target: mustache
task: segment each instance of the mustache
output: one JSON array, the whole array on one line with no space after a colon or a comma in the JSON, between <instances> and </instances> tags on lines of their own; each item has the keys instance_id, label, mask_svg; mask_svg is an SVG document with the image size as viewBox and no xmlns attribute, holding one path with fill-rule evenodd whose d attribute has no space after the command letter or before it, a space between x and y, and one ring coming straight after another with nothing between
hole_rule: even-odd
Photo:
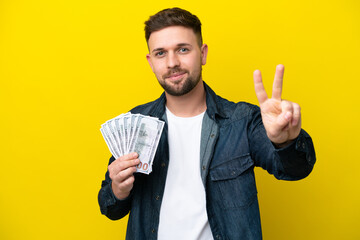
<instances>
[{"instance_id":1,"label":"mustache","mask_svg":"<svg viewBox=\"0 0 360 240\"><path fill-rule=\"evenodd\" d=\"M178 74L188 73L188 71L184 69L177 67L170 69L167 73L163 75L163 78L168 78L175 74L176 74L180 73Z\"/></svg>"}]
</instances>

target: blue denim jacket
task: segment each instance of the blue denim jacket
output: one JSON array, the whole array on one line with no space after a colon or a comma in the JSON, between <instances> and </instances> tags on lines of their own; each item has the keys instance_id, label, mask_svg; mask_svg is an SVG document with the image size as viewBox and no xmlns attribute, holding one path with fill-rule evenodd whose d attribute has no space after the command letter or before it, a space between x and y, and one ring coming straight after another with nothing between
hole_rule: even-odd
<instances>
[{"instance_id":1,"label":"blue denim jacket","mask_svg":"<svg viewBox=\"0 0 360 240\"><path fill-rule=\"evenodd\" d=\"M201 175L206 193L208 219L214 239L262 239L261 227L256 185L254 175L254 166L260 166L278 179L287 180L298 180L304 178L311 172L315 162L315 153L312 141L309 135L303 129L295 141L287 147L280 149L276 149L268 138L262 123L259 107L244 102L234 103L218 96L205 84L207 109L203 121L200 155ZM115 197L111 189L111 180L107 171L98 196L101 213L113 220L119 219L130 213L128 222L126 240L144 240L157 239L160 208L165 185L169 156L167 136L167 124L164 128L153 164L153 172L149 175L135 173L134 185L130 195L127 199L119 200ZM166 122L165 106L166 98L164 93L160 98L152 102L134 108L131 112L158 117ZM111 156L109 164L115 160Z\"/></svg>"}]
</instances>

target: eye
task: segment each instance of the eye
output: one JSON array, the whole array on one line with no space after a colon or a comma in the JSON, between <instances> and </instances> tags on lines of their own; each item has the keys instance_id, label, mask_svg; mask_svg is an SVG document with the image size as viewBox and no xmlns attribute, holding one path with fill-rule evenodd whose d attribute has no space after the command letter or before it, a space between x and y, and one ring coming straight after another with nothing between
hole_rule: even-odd
<instances>
[{"instance_id":1,"label":"eye","mask_svg":"<svg viewBox=\"0 0 360 240\"><path fill-rule=\"evenodd\" d=\"M157 57L161 57L165 55L165 52L163 51L159 51L155 53L156 58Z\"/></svg>"},{"instance_id":2,"label":"eye","mask_svg":"<svg viewBox=\"0 0 360 240\"><path fill-rule=\"evenodd\" d=\"M189 49L187 48L180 48L179 51L181 53L185 53L189 51Z\"/></svg>"}]
</instances>

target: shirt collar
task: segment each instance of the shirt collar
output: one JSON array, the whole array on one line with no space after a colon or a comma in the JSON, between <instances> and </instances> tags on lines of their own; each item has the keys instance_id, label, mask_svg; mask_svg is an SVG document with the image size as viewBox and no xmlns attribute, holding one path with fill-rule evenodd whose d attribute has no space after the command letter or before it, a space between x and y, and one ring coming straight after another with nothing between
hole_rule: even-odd
<instances>
[{"instance_id":1,"label":"shirt collar","mask_svg":"<svg viewBox=\"0 0 360 240\"><path fill-rule=\"evenodd\" d=\"M206 99L207 111L206 111L208 115L211 119L215 120L216 117L227 118L228 118L224 112L220 105L217 101L219 98L213 90L204 82L203 81L206 94ZM166 100L165 92L163 92L161 96L156 100L155 101L152 108L149 112L150 116L154 116L160 118L162 118L165 112L165 108Z\"/></svg>"},{"instance_id":2,"label":"shirt collar","mask_svg":"<svg viewBox=\"0 0 360 240\"><path fill-rule=\"evenodd\" d=\"M227 118L228 118L224 112L223 109L218 102L219 98L213 90L204 82L204 86L206 94L206 101L207 109L207 113L211 119L215 120L216 117Z\"/></svg>"}]
</instances>

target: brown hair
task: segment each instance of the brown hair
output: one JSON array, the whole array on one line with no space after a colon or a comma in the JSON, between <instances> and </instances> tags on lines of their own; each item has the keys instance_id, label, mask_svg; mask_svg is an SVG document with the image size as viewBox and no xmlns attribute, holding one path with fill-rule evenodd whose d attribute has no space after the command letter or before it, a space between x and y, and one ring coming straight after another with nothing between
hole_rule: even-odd
<instances>
[{"instance_id":1,"label":"brown hair","mask_svg":"<svg viewBox=\"0 0 360 240\"><path fill-rule=\"evenodd\" d=\"M171 26L183 26L192 29L197 36L200 48L202 44L201 23L198 17L183 9L177 8L169 8L161 11L150 17L145 23L145 35L147 43L150 37L151 33L162 29Z\"/></svg>"}]
</instances>

